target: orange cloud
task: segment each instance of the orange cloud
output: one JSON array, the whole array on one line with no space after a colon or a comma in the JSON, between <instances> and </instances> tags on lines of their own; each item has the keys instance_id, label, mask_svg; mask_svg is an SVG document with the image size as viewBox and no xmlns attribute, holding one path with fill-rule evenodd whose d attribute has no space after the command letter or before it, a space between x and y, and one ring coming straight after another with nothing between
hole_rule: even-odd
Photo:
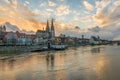
<instances>
[{"instance_id":1,"label":"orange cloud","mask_svg":"<svg viewBox=\"0 0 120 80\"><path fill-rule=\"evenodd\" d=\"M83 2L85 7L87 8L85 9L92 11L94 9L93 4L92 6L89 2L85 1Z\"/></svg>"},{"instance_id":2,"label":"orange cloud","mask_svg":"<svg viewBox=\"0 0 120 80\"><path fill-rule=\"evenodd\" d=\"M14 25L18 26L18 28L22 29L20 30L25 30L29 31L33 30L31 31L36 31L38 29L43 29L43 26L44 28L46 24L43 22L37 19L37 16L31 11L26 7L20 4L15 0L14 1L16 2L11 3L7 3L6 6L3 6L1 3L0 8L0 24L4 24L5 22L9 22Z\"/></svg>"},{"instance_id":3,"label":"orange cloud","mask_svg":"<svg viewBox=\"0 0 120 80\"><path fill-rule=\"evenodd\" d=\"M48 1L49 6L56 6L56 3L49 0Z\"/></svg>"},{"instance_id":4,"label":"orange cloud","mask_svg":"<svg viewBox=\"0 0 120 80\"><path fill-rule=\"evenodd\" d=\"M120 40L120 36L113 38L113 40Z\"/></svg>"},{"instance_id":5,"label":"orange cloud","mask_svg":"<svg viewBox=\"0 0 120 80\"><path fill-rule=\"evenodd\" d=\"M69 6L64 5L60 5L57 9L56 14L58 16L66 15L70 13L70 11Z\"/></svg>"}]
</instances>

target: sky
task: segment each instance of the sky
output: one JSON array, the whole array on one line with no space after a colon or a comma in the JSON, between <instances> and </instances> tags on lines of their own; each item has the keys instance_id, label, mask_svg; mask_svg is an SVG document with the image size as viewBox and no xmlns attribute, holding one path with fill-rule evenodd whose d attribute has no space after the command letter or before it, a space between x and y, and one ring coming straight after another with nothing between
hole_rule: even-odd
<instances>
[{"instance_id":1,"label":"sky","mask_svg":"<svg viewBox=\"0 0 120 80\"><path fill-rule=\"evenodd\" d=\"M5 24L6 22L17 26L17 30L32 31L36 32L39 29L45 29L47 18L51 23L51 19L54 18L55 22L54 22L56 34L57 36L62 33L68 35L66 36L70 36L81 37L81 35L86 35L84 36L88 38L91 36L98 36L98 34L101 38L106 39L120 40L120 0L0 0L0 24Z\"/></svg>"}]
</instances>

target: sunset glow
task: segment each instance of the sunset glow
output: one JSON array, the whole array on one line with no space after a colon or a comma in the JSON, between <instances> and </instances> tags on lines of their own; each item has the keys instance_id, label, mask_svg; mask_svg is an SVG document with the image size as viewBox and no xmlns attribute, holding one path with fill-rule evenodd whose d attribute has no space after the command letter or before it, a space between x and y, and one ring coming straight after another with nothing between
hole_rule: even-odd
<instances>
[{"instance_id":1,"label":"sunset glow","mask_svg":"<svg viewBox=\"0 0 120 80\"><path fill-rule=\"evenodd\" d=\"M99 35L104 39L116 39L118 40L120 36L120 31L119 33L120 27L120 23L119 25L120 17L120 1L118 0L0 0L0 24L4 24L7 22L8 22L13 25L15 25L21 30L32 31L36 32L38 29L42 29L45 28L47 19L50 21L52 17L53 18L55 19L55 26L56 34L58 35L61 33L63 33L67 35L72 36L80 37L84 34L86 37L90 37L92 35L96 36Z\"/></svg>"}]
</instances>

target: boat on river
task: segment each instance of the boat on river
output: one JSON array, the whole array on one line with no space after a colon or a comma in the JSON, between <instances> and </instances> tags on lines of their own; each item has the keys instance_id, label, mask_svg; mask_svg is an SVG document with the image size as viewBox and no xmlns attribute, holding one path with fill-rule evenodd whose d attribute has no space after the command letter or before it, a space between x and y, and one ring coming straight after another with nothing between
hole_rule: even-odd
<instances>
[{"instance_id":1,"label":"boat on river","mask_svg":"<svg viewBox=\"0 0 120 80\"><path fill-rule=\"evenodd\" d=\"M44 46L40 48L36 48L38 49L31 51L34 52L39 51L43 51L56 50L64 50L68 48L68 46L66 45L50 45L50 48L47 47L49 46Z\"/></svg>"},{"instance_id":2,"label":"boat on river","mask_svg":"<svg viewBox=\"0 0 120 80\"><path fill-rule=\"evenodd\" d=\"M51 45L51 49L56 50L63 50L67 49L68 46L66 45Z\"/></svg>"}]
</instances>

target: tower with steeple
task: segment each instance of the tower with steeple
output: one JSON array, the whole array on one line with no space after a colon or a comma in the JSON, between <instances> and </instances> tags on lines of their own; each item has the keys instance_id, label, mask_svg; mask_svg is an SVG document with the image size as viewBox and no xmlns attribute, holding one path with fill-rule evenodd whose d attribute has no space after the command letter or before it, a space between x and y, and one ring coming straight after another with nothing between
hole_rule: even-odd
<instances>
[{"instance_id":1,"label":"tower with steeple","mask_svg":"<svg viewBox=\"0 0 120 80\"><path fill-rule=\"evenodd\" d=\"M6 32L6 25L0 25L0 32L4 32L2 33Z\"/></svg>"},{"instance_id":2,"label":"tower with steeple","mask_svg":"<svg viewBox=\"0 0 120 80\"><path fill-rule=\"evenodd\" d=\"M6 32L6 26L4 24L3 28L3 32Z\"/></svg>"},{"instance_id":3,"label":"tower with steeple","mask_svg":"<svg viewBox=\"0 0 120 80\"><path fill-rule=\"evenodd\" d=\"M49 25L49 21L47 19L46 31L45 29L47 36L48 39L50 36L50 30Z\"/></svg>"},{"instance_id":4,"label":"tower with steeple","mask_svg":"<svg viewBox=\"0 0 120 80\"><path fill-rule=\"evenodd\" d=\"M46 31L48 34L50 32L49 25L49 21L47 19Z\"/></svg>"},{"instance_id":5,"label":"tower with steeple","mask_svg":"<svg viewBox=\"0 0 120 80\"><path fill-rule=\"evenodd\" d=\"M54 24L54 19L52 17L51 26L51 38L54 38L55 36Z\"/></svg>"}]
</instances>

